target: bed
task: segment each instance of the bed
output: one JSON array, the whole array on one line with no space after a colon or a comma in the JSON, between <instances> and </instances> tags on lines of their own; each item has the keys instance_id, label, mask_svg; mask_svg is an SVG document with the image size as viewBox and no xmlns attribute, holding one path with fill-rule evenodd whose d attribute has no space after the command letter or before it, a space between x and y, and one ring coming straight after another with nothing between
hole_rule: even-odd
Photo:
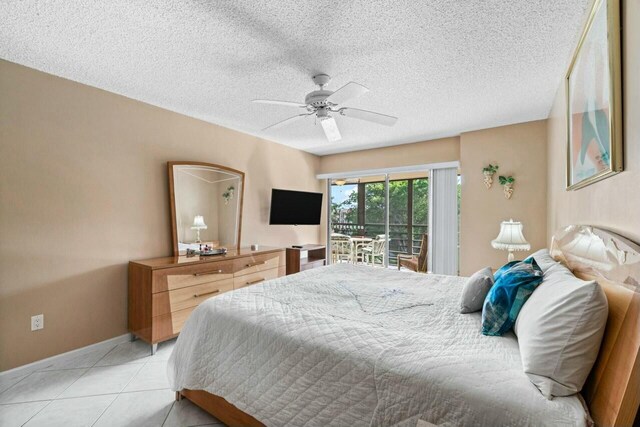
<instances>
[{"instance_id":1,"label":"bed","mask_svg":"<svg viewBox=\"0 0 640 427\"><path fill-rule=\"evenodd\" d=\"M480 314L458 314L459 298L464 278L403 272L340 264L281 278L216 297L200 305L189 318L177 342L168 367L170 381L179 398L184 396L230 425L406 426L433 425L556 425L579 426L592 424L586 401L596 422L605 425L623 425L625 419L632 424L638 399L638 293L632 285L607 280L606 291L611 309L617 313L610 318L601 356L583 395L545 399L523 373L516 337L510 333L500 338L480 335ZM586 236L575 229L556 239L555 255L575 264L581 258L566 249L576 246L574 236ZM620 345L626 346L626 354L619 355Z\"/></svg>"}]
</instances>

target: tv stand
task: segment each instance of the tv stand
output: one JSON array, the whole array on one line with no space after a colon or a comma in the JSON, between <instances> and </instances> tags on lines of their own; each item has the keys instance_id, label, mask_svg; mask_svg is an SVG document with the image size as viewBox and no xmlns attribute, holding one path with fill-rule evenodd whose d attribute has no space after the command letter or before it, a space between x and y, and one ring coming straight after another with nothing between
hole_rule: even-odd
<instances>
[{"instance_id":1,"label":"tv stand","mask_svg":"<svg viewBox=\"0 0 640 427\"><path fill-rule=\"evenodd\" d=\"M308 245L296 245L286 249L286 274L288 275L314 268L326 265L326 245L318 245L310 244ZM303 256L305 251L307 254L306 258Z\"/></svg>"}]
</instances>

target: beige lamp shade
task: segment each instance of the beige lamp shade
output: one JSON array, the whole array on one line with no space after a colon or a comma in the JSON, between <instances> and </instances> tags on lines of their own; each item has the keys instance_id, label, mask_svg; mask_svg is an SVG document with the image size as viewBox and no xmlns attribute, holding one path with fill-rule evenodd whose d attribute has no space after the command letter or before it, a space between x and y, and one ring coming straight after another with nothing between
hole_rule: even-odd
<instances>
[{"instance_id":1,"label":"beige lamp shade","mask_svg":"<svg viewBox=\"0 0 640 427\"><path fill-rule=\"evenodd\" d=\"M197 214L194 218L193 226L192 224L191 229L198 230L203 229L207 229L207 226L204 221L203 216Z\"/></svg>"},{"instance_id":2,"label":"beige lamp shade","mask_svg":"<svg viewBox=\"0 0 640 427\"><path fill-rule=\"evenodd\" d=\"M523 234L523 226L521 222L511 220L507 221L502 221L499 234L491 243L492 247L496 249L509 251L508 261L514 261L513 251L526 251L530 250L530 245L526 240Z\"/></svg>"},{"instance_id":3,"label":"beige lamp shade","mask_svg":"<svg viewBox=\"0 0 640 427\"><path fill-rule=\"evenodd\" d=\"M193 224L191 227L192 230L196 230L197 235L196 238L196 243L201 243L200 230L205 230L208 228L204 221L204 220L203 216L199 215L195 215Z\"/></svg>"}]
</instances>

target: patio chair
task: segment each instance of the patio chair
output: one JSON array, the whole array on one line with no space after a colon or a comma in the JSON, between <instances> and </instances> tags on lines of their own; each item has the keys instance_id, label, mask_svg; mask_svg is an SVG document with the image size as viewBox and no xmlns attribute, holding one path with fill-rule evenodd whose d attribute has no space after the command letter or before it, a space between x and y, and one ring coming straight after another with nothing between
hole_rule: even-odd
<instances>
[{"instance_id":1,"label":"patio chair","mask_svg":"<svg viewBox=\"0 0 640 427\"><path fill-rule=\"evenodd\" d=\"M385 252L387 240L386 235L382 234L383 235L378 235L368 244L362 248L362 257L365 264L369 265L376 266L378 258L380 262L380 266L384 266L384 262Z\"/></svg>"},{"instance_id":2,"label":"patio chair","mask_svg":"<svg viewBox=\"0 0 640 427\"><path fill-rule=\"evenodd\" d=\"M349 236L343 234L333 233L331 236L331 246L332 262L344 262L342 261L351 262L351 240Z\"/></svg>"},{"instance_id":3,"label":"patio chair","mask_svg":"<svg viewBox=\"0 0 640 427\"><path fill-rule=\"evenodd\" d=\"M398 270L404 267L415 272L421 272L425 273L428 271L427 264L428 242L428 235L426 232L422 237L420 251L418 256L407 254L398 254L397 258Z\"/></svg>"}]
</instances>

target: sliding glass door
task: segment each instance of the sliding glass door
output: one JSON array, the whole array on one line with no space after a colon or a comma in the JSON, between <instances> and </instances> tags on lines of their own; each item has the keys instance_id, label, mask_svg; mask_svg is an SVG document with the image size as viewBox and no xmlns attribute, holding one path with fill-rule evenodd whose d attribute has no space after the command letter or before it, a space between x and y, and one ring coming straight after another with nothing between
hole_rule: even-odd
<instances>
[{"instance_id":1,"label":"sliding glass door","mask_svg":"<svg viewBox=\"0 0 640 427\"><path fill-rule=\"evenodd\" d=\"M428 232L428 186L428 171L417 173L373 176L345 179L330 179L329 191L331 204L329 224L332 262L344 262L361 263L374 266L397 266L398 254L410 255L419 254L423 234Z\"/></svg>"},{"instance_id":2,"label":"sliding glass door","mask_svg":"<svg viewBox=\"0 0 640 427\"><path fill-rule=\"evenodd\" d=\"M418 255L421 247L422 235L428 232L428 181L427 172L414 174L394 175L389 175L389 224L390 234L389 263L392 267L397 265L397 259L399 254L410 256Z\"/></svg>"},{"instance_id":3,"label":"sliding glass door","mask_svg":"<svg viewBox=\"0 0 640 427\"><path fill-rule=\"evenodd\" d=\"M360 176L348 173L348 178L336 178L330 175L318 175L318 179L328 179L327 192L330 203L327 236L329 262L349 262L374 266L397 267L399 258L403 258L402 266L413 270L430 271L441 274L457 274L458 268L460 204L460 180L457 163L441 164L434 168L400 168L383 171L384 175Z\"/></svg>"},{"instance_id":4,"label":"sliding glass door","mask_svg":"<svg viewBox=\"0 0 640 427\"><path fill-rule=\"evenodd\" d=\"M331 180L328 188L331 203L329 224L331 248L330 258L332 262L347 262L382 267L388 265L388 239L386 229L386 176L371 176L355 178Z\"/></svg>"},{"instance_id":5,"label":"sliding glass door","mask_svg":"<svg viewBox=\"0 0 640 427\"><path fill-rule=\"evenodd\" d=\"M331 184L331 216L332 232L349 236L363 234L364 232L364 227L359 220L360 215L359 198L360 185L355 181L347 181L340 180Z\"/></svg>"}]
</instances>

